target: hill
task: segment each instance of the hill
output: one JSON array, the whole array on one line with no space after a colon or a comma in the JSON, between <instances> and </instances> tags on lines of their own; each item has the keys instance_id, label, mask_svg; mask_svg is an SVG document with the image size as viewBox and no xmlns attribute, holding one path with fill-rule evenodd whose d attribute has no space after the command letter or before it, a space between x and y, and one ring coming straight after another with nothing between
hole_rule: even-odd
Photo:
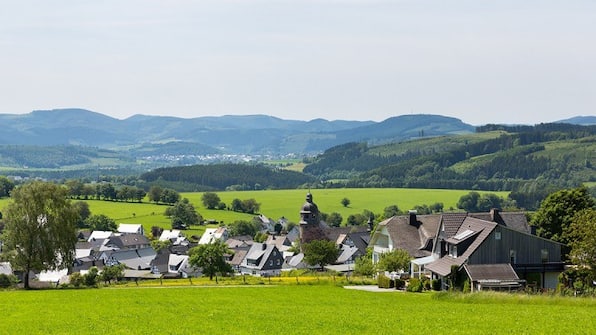
<instances>
[{"instance_id":1,"label":"hill","mask_svg":"<svg viewBox=\"0 0 596 335\"><path fill-rule=\"evenodd\" d=\"M376 146L370 146L365 143L349 143L326 150L305 167L304 172L313 175L338 187L398 187L421 188L472 189L501 191L512 191L512 197L522 206L529 209L536 207L543 196L559 188L576 187L584 183L596 181L596 155L596 126L580 126L565 124L543 124L535 126L513 126L489 125L477 128L479 133L453 136L442 136Z\"/></svg>"}]
</instances>

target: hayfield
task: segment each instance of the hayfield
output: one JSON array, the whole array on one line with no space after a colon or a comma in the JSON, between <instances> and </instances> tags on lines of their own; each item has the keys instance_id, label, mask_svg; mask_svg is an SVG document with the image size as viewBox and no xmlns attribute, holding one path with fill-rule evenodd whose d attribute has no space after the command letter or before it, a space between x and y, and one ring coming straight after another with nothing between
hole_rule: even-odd
<instances>
[{"instance_id":1,"label":"hayfield","mask_svg":"<svg viewBox=\"0 0 596 335\"><path fill-rule=\"evenodd\" d=\"M0 292L0 333L7 334L238 334L422 334L436 333L457 334L587 334L596 332L596 301L592 299L581 299L515 295L470 295L462 297L436 293L374 292L347 289L331 285L259 285L261 286L207 287L203 286L156 288L111 288L74 290L10 291Z\"/></svg>"}]
</instances>

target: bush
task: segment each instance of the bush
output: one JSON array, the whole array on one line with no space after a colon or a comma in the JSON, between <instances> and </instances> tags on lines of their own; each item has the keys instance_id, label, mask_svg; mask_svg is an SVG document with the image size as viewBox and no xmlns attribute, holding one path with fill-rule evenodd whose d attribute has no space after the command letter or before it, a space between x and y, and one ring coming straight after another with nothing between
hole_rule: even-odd
<instances>
[{"instance_id":1,"label":"bush","mask_svg":"<svg viewBox=\"0 0 596 335\"><path fill-rule=\"evenodd\" d=\"M13 287L18 281L16 277L17 276L12 275L0 274L0 288L6 288Z\"/></svg>"},{"instance_id":2,"label":"bush","mask_svg":"<svg viewBox=\"0 0 596 335\"><path fill-rule=\"evenodd\" d=\"M409 283L406 289L409 292L422 292L423 288L422 282L417 278L410 278Z\"/></svg>"},{"instance_id":3,"label":"bush","mask_svg":"<svg viewBox=\"0 0 596 335\"><path fill-rule=\"evenodd\" d=\"M395 289L401 290L402 289L405 287L405 281L401 279L397 278L396 280L395 278Z\"/></svg>"},{"instance_id":4,"label":"bush","mask_svg":"<svg viewBox=\"0 0 596 335\"><path fill-rule=\"evenodd\" d=\"M379 274L378 277L378 287L381 288L390 288L392 285L392 280L388 277L382 274Z\"/></svg>"},{"instance_id":5,"label":"bush","mask_svg":"<svg viewBox=\"0 0 596 335\"><path fill-rule=\"evenodd\" d=\"M85 279L84 278L81 274L80 272L75 272L70 275L70 284L76 288L77 288L81 287L84 283Z\"/></svg>"},{"instance_id":6,"label":"bush","mask_svg":"<svg viewBox=\"0 0 596 335\"><path fill-rule=\"evenodd\" d=\"M463 289L463 293L470 293L471 291L470 281L469 280L465 280L464 282Z\"/></svg>"},{"instance_id":7,"label":"bush","mask_svg":"<svg viewBox=\"0 0 596 335\"><path fill-rule=\"evenodd\" d=\"M433 291L440 291L441 289L441 281L437 279L435 279L431 281L431 287Z\"/></svg>"}]
</instances>

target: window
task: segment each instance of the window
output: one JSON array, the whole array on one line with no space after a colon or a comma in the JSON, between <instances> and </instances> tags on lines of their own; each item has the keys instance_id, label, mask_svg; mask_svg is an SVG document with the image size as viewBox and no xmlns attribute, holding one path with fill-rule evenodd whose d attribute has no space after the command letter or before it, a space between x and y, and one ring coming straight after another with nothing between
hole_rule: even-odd
<instances>
[{"instance_id":1,"label":"window","mask_svg":"<svg viewBox=\"0 0 596 335\"><path fill-rule=\"evenodd\" d=\"M547 249L542 249L541 252L541 261L544 263L548 262L549 257L549 253Z\"/></svg>"},{"instance_id":2,"label":"window","mask_svg":"<svg viewBox=\"0 0 596 335\"><path fill-rule=\"evenodd\" d=\"M273 260L270 260L269 262L269 266L273 266Z\"/></svg>"},{"instance_id":3,"label":"window","mask_svg":"<svg viewBox=\"0 0 596 335\"><path fill-rule=\"evenodd\" d=\"M495 231L495 240L501 240L501 232L499 231Z\"/></svg>"},{"instance_id":4,"label":"window","mask_svg":"<svg viewBox=\"0 0 596 335\"><path fill-rule=\"evenodd\" d=\"M450 256L454 257L458 257L457 254L457 245L450 245L449 248L449 252Z\"/></svg>"},{"instance_id":5,"label":"window","mask_svg":"<svg viewBox=\"0 0 596 335\"><path fill-rule=\"evenodd\" d=\"M516 256L516 250L511 249L510 252L510 263L512 264L516 264L517 261Z\"/></svg>"}]
</instances>

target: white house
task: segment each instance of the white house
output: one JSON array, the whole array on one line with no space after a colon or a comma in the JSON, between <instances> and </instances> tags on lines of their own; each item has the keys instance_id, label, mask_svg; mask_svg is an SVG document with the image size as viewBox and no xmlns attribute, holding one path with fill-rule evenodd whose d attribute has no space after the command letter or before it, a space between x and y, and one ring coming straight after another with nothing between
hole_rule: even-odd
<instances>
[{"instance_id":1,"label":"white house","mask_svg":"<svg viewBox=\"0 0 596 335\"><path fill-rule=\"evenodd\" d=\"M137 234L144 235L144 229L142 225L140 224L128 224L120 223L118 227L118 232L124 234Z\"/></svg>"}]
</instances>

